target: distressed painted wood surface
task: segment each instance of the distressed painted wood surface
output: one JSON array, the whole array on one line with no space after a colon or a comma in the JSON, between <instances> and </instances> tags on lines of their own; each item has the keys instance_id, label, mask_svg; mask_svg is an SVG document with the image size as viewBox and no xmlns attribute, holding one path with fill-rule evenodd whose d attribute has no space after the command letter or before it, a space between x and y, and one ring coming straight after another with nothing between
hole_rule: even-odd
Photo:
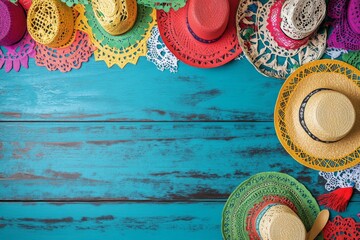
<instances>
[{"instance_id":1,"label":"distressed painted wood surface","mask_svg":"<svg viewBox=\"0 0 360 240\"><path fill-rule=\"evenodd\" d=\"M123 70L117 68L107 69L104 63L96 63L92 60L81 69L67 73L49 72L44 68L36 67L31 60L29 70L7 74L0 71L0 240L24 239L28 240L57 239L221 239L221 211L226 199L238 184L253 174L265 171L280 171L290 174L306 185L315 196L324 192L324 180L318 176L318 172L303 167L286 154L276 137L272 123L273 109L282 81L261 76L245 60L231 63L218 69L196 69L180 64L179 74L158 71L151 63L142 58L137 66L128 66ZM360 208L360 196L356 192L347 211L340 215L355 217Z\"/></svg>"},{"instance_id":2,"label":"distressed painted wood surface","mask_svg":"<svg viewBox=\"0 0 360 240\"><path fill-rule=\"evenodd\" d=\"M49 72L45 68L35 66L31 60L29 71L22 69L20 73L12 72L8 74L0 73L0 120L20 121L24 120L65 121L84 121L94 120L101 121L105 120L114 121L209 121L213 120L236 121L272 121L273 109L282 80L266 78L257 73L247 61L235 61L219 69L197 69L181 64L179 72L175 74L158 71L153 64L142 58L137 66L130 65L122 70L116 67L109 69L101 62L91 61L78 71L73 71L65 74L58 72Z\"/></svg>"},{"instance_id":3,"label":"distressed painted wood surface","mask_svg":"<svg viewBox=\"0 0 360 240\"><path fill-rule=\"evenodd\" d=\"M253 174L264 171L277 171L289 173L304 183L315 195L324 192L322 178L318 178L318 172L309 169L295 162L283 149L276 137L272 123L261 123L30 123L6 123L0 124L2 135L0 142L2 148L0 176L0 199L60 200L79 199L86 200L97 199L150 200L225 199L238 184Z\"/></svg>"},{"instance_id":4,"label":"distressed painted wood surface","mask_svg":"<svg viewBox=\"0 0 360 240\"><path fill-rule=\"evenodd\" d=\"M42 203L32 204L10 203L0 203L0 211L3 215L0 219L0 231L2 239L13 240L23 239L30 240L57 240L72 239L81 240L104 239L110 240L127 239L175 240L194 239L221 239L221 214L224 202L195 202L191 203L117 203L89 204L83 203L65 204L59 203L50 204ZM358 219L354 212L360 209L360 202L355 202L350 205L348 213L342 214L345 217L351 217ZM330 215L335 216L333 212Z\"/></svg>"}]
</instances>

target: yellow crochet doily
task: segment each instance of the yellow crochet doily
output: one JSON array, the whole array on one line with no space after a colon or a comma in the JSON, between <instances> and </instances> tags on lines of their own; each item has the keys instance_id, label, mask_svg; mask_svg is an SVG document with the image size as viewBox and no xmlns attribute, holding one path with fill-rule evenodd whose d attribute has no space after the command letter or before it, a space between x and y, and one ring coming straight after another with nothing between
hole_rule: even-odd
<instances>
[{"instance_id":1,"label":"yellow crochet doily","mask_svg":"<svg viewBox=\"0 0 360 240\"><path fill-rule=\"evenodd\" d=\"M89 21L94 21L94 19L90 20L86 17L86 11L91 4L88 4L87 9L82 5L76 5L74 8L79 12L79 16L76 21L76 29L86 32L97 49L94 53L95 59L97 61L104 61L109 68L116 64L121 68L123 68L129 63L136 64L138 60L141 56L146 56L147 52L147 42L151 35L151 30L156 24L156 10L151 10L149 16L146 16L152 21L148 21L147 28L141 29L143 33L141 35L135 36L138 39L123 39L123 35L110 37L111 36L101 35L105 33L99 33L99 29L94 30L90 25ZM141 18L141 7L138 7L138 18ZM131 30L125 34L132 34L133 30L132 28ZM137 23L136 22L133 28L136 28ZM117 42L117 37L120 42L123 41L122 43ZM114 46L109 46L113 42ZM120 45L124 46L126 47L117 47ZM143 20L137 19L137 22ZM136 31L137 33L141 31Z\"/></svg>"}]
</instances>

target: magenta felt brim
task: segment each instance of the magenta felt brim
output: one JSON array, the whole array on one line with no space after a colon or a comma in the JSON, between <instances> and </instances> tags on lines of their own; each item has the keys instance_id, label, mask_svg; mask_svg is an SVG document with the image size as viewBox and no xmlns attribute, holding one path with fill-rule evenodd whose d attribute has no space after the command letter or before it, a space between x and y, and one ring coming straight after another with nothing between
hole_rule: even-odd
<instances>
[{"instance_id":1,"label":"magenta felt brim","mask_svg":"<svg viewBox=\"0 0 360 240\"><path fill-rule=\"evenodd\" d=\"M8 46L12 45L21 40L24 35L26 31L26 15L25 11L21 5L12 3L7 0L0 0L0 45Z\"/></svg>"},{"instance_id":2,"label":"magenta felt brim","mask_svg":"<svg viewBox=\"0 0 360 240\"><path fill-rule=\"evenodd\" d=\"M195 39L188 28L187 23L188 4L184 7L176 11L172 10L166 12L161 10L157 11L157 20L160 34L165 44L176 57L183 62L189 65L201 68L211 68L220 66L225 64L237 57L242 51L239 44L236 31L235 18L236 20L236 11L240 0L229 0L230 4L230 16L227 28L219 40L211 43L203 43Z\"/></svg>"}]
</instances>

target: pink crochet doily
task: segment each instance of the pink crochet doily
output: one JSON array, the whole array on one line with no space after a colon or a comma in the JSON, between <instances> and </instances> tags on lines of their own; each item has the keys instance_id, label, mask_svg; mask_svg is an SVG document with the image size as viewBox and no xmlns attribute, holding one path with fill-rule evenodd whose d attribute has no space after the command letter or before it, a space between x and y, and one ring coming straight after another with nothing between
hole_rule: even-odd
<instances>
[{"instance_id":1,"label":"pink crochet doily","mask_svg":"<svg viewBox=\"0 0 360 240\"><path fill-rule=\"evenodd\" d=\"M36 49L36 54L35 61L38 66L45 66L48 70L53 71L58 70L62 72L67 72L73 69L79 69L83 62L87 62L92 54L96 50L95 46L91 43L89 38L87 34L81 31L77 31L75 38L73 42L70 46L63 48L53 48L47 47L43 45L37 44Z\"/></svg>"},{"instance_id":2,"label":"pink crochet doily","mask_svg":"<svg viewBox=\"0 0 360 240\"><path fill-rule=\"evenodd\" d=\"M9 46L4 46L0 50L0 68L2 68L5 64L5 72L9 72L13 69L18 72L22 66L23 67L28 68L28 63L29 57L33 58L35 56L35 52L34 48L35 46L35 42L30 36L27 32L23 39L19 42L13 45Z\"/></svg>"},{"instance_id":3,"label":"pink crochet doily","mask_svg":"<svg viewBox=\"0 0 360 240\"><path fill-rule=\"evenodd\" d=\"M333 220L328 222L323 231L323 235L325 240L355 240L360 239L360 223L355 222L355 220L351 218L343 218L340 216L336 216Z\"/></svg>"}]
</instances>

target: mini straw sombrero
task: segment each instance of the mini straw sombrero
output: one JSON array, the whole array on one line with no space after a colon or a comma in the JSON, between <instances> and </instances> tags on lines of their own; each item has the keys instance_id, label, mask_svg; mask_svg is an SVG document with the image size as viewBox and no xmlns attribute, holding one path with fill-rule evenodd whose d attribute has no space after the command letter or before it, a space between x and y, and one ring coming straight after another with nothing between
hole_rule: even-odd
<instances>
[{"instance_id":1,"label":"mini straw sombrero","mask_svg":"<svg viewBox=\"0 0 360 240\"><path fill-rule=\"evenodd\" d=\"M249 61L254 65L259 72L267 76L285 79L290 73L303 64L319 59L323 54L326 48L326 29L319 27L326 14L326 7L325 0L240 0L237 15L237 29L240 45Z\"/></svg>"},{"instance_id":2,"label":"mini straw sombrero","mask_svg":"<svg viewBox=\"0 0 360 240\"><path fill-rule=\"evenodd\" d=\"M280 91L275 108L274 117L275 127L277 135L281 143L291 156L300 163L310 168L327 172L343 170L354 166L360 162L360 71L354 67L346 63L335 60L319 60L307 64L297 69L285 82Z\"/></svg>"},{"instance_id":3,"label":"mini straw sombrero","mask_svg":"<svg viewBox=\"0 0 360 240\"><path fill-rule=\"evenodd\" d=\"M334 28L328 39L328 46L331 47L344 49L349 50L360 50L360 0L330 0L328 7L328 16L334 19L333 24Z\"/></svg>"},{"instance_id":4,"label":"mini straw sombrero","mask_svg":"<svg viewBox=\"0 0 360 240\"><path fill-rule=\"evenodd\" d=\"M239 45L236 35L236 28L235 23L236 9L240 0L188 0L185 6L177 11L171 10L168 13L161 10L157 12L157 18L159 30L162 38L164 42L171 52L180 60L189 65L202 68L211 68L223 65L237 57L242 51Z\"/></svg>"},{"instance_id":5,"label":"mini straw sombrero","mask_svg":"<svg viewBox=\"0 0 360 240\"><path fill-rule=\"evenodd\" d=\"M53 48L59 48L64 47L72 43L75 36L75 27L74 29L75 18L73 10L64 3L58 0L34 0L28 12L27 25L29 33L34 40L39 43Z\"/></svg>"},{"instance_id":6,"label":"mini straw sombrero","mask_svg":"<svg viewBox=\"0 0 360 240\"><path fill-rule=\"evenodd\" d=\"M134 0L90 0L88 5L78 5L74 7L80 14L76 22L76 28L87 33L97 49L94 53L96 61L103 60L109 68L116 64L122 68L129 63L136 64L140 56L146 56L147 48L147 41L150 36L152 27L156 24L155 17L155 11L151 8L140 5Z\"/></svg>"},{"instance_id":7,"label":"mini straw sombrero","mask_svg":"<svg viewBox=\"0 0 360 240\"><path fill-rule=\"evenodd\" d=\"M112 35L120 35L128 31L132 28L136 21L137 13L137 4L136 0L125 0L121 1L111 0L92 0L92 8L94 12L95 16L97 20L104 29L107 32Z\"/></svg>"},{"instance_id":8,"label":"mini straw sombrero","mask_svg":"<svg viewBox=\"0 0 360 240\"><path fill-rule=\"evenodd\" d=\"M15 4L7 0L0 0L0 45L7 46L13 45L21 40L25 34L26 30L26 14L24 8L19 4Z\"/></svg>"},{"instance_id":9,"label":"mini straw sombrero","mask_svg":"<svg viewBox=\"0 0 360 240\"><path fill-rule=\"evenodd\" d=\"M276 240L280 239L305 240L306 234L310 229L314 223L316 218L320 211L319 207L316 201L309 191L300 182L286 174L273 172L265 172L257 174L240 184L228 199L223 210L222 219L222 232L224 240L242 239L240 240L253 239L257 239Z\"/></svg>"}]
</instances>

